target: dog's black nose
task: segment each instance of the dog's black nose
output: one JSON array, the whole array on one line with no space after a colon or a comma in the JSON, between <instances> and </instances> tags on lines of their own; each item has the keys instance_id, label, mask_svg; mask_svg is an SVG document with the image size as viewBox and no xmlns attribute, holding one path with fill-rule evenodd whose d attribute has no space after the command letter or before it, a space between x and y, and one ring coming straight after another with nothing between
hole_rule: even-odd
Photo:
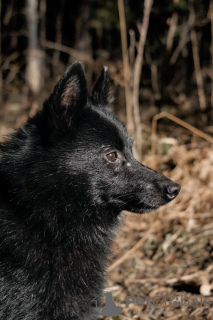
<instances>
[{"instance_id":1,"label":"dog's black nose","mask_svg":"<svg viewBox=\"0 0 213 320\"><path fill-rule=\"evenodd\" d=\"M177 183L173 183L167 186L166 187L166 195L169 200L171 200L175 198L178 194L180 191L180 185L176 184Z\"/></svg>"}]
</instances>

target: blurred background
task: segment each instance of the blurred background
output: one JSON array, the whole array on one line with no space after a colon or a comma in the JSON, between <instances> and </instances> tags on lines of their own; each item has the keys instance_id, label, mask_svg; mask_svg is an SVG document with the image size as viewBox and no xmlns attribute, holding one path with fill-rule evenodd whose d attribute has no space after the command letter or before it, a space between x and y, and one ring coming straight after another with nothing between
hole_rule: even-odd
<instances>
[{"instance_id":1,"label":"blurred background","mask_svg":"<svg viewBox=\"0 0 213 320\"><path fill-rule=\"evenodd\" d=\"M202 305L194 306L167 305L167 307L150 308L149 306L139 307L134 304L125 309L125 299L126 295L143 298L159 295L179 299L183 296L189 299L202 295L209 298L213 305L213 152L213 0L163 0L159 1L147 0L60 0L0 0L1 21L0 26L0 135L1 141L7 139L7 135L26 122L27 117L33 116L52 91L54 86L69 65L77 59L84 63L89 91L104 65L108 65L115 99L113 107L116 114L126 125L134 140L134 153L138 160L151 167L160 171L180 184L182 188L180 195L170 204L151 214L142 216L126 213L118 236L115 242L112 260L108 270L107 290L112 292L114 301L124 308L122 312L116 319L213 319L213 308Z\"/></svg>"}]
</instances>

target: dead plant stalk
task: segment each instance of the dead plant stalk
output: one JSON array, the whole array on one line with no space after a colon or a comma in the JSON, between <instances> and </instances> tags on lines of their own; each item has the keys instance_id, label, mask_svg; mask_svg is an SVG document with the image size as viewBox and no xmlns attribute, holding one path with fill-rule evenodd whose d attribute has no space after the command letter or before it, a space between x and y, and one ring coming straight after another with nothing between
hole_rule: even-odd
<instances>
[{"instance_id":1,"label":"dead plant stalk","mask_svg":"<svg viewBox=\"0 0 213 320\"><path fill-rule=\"evenodd\" d=\"M203 83L202 75L201 71L199 54L198 43L197 34L194 26L195 20L195 12L193 4L193 0L189 0L189 14L190 36L191 37L192 49L193 57L194 61L195 73L197 83L198 91L200 106L201 110L205 110L206 108L206 101Z\"/></svg>"},{"instance_id":2,"label":"dead plant stalk","mask_svg":"<svg viewBox=\"0 0 213 320\"><path fill-rule=\"evenodd\" d=\"M157 147L156 149L157 130L157 121L162 118L165 117L176 123L190 131L194 134L198 135L199 136L212 144L213 144L213 137L212 137L200 130L184 121L173 115L167 112L161 112L153 117L152 126L152 134L151 138L152 144L152 154L153 160L152 158L153 163L152 165L155 169L157 165L156 161Z\"/></svg>"},{"instance_id":3,"label":"dead plant stalk","mask_svg":"<svg viewBox=\"0 0 213 320\"><path fill-rule=\"evenodd\" d=\"M134 72L133 85L133 105L134 115L136 127L137 145L137 149L140 156L141 156L142 152L141 130L142 130L140 113L139 102L139 94L140 80L142 71L143 61L145 43L147 35L147 32L149 24L150 14L153 2L153 0L145 0L144 7L144 12L143 21L139 29L140 34L140 38L138 46L138 53L135 62Z\"/></svg>"},{"instance_id":4,"label":"dead plant stalk","mask_svg":"<svg viewBox=\"0 0 213 320\"><path fill-rule=\"evenodd\" d=\"M134 126L132 110L131 99L131 93L129 81L130 81L129 62L128 51L127 40L127 36L126 23L124 5L123 0L118 0L118 6L120 23L121 37L122 48L123 58L123 67L124 77L125 95L126 103L127 123L127 128L129 131L132 136L134 133Z\"/></svg>"},{"instance_id":5,"label":"dead plant stalk","mask_svg":"<svg viewBox=\"0 0 213 320\"><path fill-rule=\"evenodd\" d=\"M211 0L210 3L210 11L211 27L211 58L212 70L213 68L213 0ZM211 80L212 82L211 97L211 106L213 112L213 76Z\"/></svg>"},{"instance_id":6,"label":"dead plant stalk","mask_svg":"<svg viewBox=\"0 0 213 320\"><path fill-rule=\"evenodd\" d=\"M2 69L0 67L0 104L1 104L3 99L2 96L3 81ZM2 37L1 32L1 25L0 28L0 57L1 55L1 40L2 42L1 35ZM1 14L1 9L2 3L1 5L1 0L0 1L0 16Z\"/></svg>"}]
</instances>

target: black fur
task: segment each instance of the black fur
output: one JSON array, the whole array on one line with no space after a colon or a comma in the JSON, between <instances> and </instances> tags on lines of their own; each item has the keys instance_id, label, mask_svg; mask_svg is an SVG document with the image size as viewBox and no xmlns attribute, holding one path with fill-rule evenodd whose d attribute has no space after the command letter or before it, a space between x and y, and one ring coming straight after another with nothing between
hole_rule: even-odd
<instances>
[{"instance_id":1,"label":"black fur","mask_svg":"<svg viewBox=\"0 0 213 320\"><path fill-rule=\"evenodd\" d=\"M113 114L108 105L111 100L107 68L104 69L91 95L87 94L85 75L80 63L76 62L66 72L55 88L53 93L45 103L42 111L32 118L11 137L10 141L0 144L0 320L93 320L97 318L95 306L97 297L102 293L104 282L104 273L112 241L120 212L124 209L140 213L155 209L173 199L179 193L179 186L160 174L153 171L137 162L132 155L132 141L123 125Z\"/></svg>"}]
</instances>

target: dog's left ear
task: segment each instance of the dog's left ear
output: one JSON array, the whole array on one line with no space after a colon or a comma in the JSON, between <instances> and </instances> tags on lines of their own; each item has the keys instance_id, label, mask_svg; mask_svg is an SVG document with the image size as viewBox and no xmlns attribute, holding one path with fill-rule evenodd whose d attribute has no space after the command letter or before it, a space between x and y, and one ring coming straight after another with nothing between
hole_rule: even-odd
<instances>
[{"instance_id":1,"label":"dog's left ear","mask_svg":"<svg viewBox=\"0 0 213 320\"><path fill-rule=\"evenodd\" d=\"M51 107L53 108L55 115L59 121L65 120L69 125L74 122L76 117L80 115L82 110L87 102L87 87L84 70L82 64L77 61L71 65L64 74L55 87L53 93L49 99Z\"/></svg>"},{"instance_id":2,"label":"dog's left ear","mask_svg":"<svg viewBox=\"0 0 213 320\"><path fill-rule=\"evenodd\" d=\"M98 79L92 92L90 95L90 100L92 103L93 104L99 106L104 107L110 104L114 99L111 94L111 90L109 77L108 72L108 67L105 66L102 71L100 76Z\"/></svg>"}]
</instances>

